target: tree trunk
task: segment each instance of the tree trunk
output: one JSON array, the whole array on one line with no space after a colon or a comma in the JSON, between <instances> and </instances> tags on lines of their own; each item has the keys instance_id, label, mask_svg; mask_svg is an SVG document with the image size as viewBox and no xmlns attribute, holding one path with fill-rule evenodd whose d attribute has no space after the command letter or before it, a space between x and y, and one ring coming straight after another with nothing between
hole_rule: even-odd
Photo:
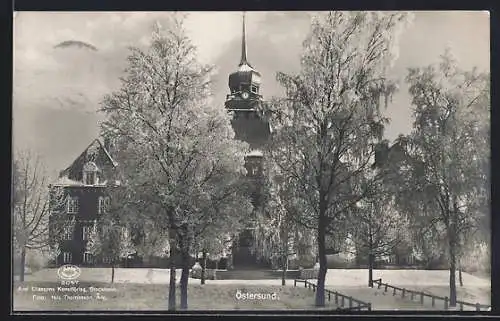
<instances>
[{"instance_id":1,"label":"tree trunk","mask_svg":"<svg viewBox=\"0 0 500 321\"><path fill-rule=\"evenodd\" d=\"M176 309L176 269L174 260L175 250L175 242L171 240L170 245L170 259L169 257L170 263L169 261L170 269L169 291L168 298L168 310L171 311L175 311Z\"/></svg>"},{"instance_id":2,"label":"tree trunk","mask_svg":"<svg viewBox=\"0 0 500 321\"><path fill-rule=\"evenodd\" d=\"M206 250L205 249L204 251L203 249L202 260L202 267L200 279L201 279L201 283L202 285L205 284L206 274L207 255Z\"/></svg>"},{"instance_id":3,"label":"tree trunk","mask_svg":"<svg viewBox=\"0 0 500 321\"><path fill-rule=\"evenodd\" d=\"M453 205L453 209L451 213L449 213L448 229L449 245L450 272L450 307L456 307L457 296L456 291L456 279L457 245L458 247L457 238L457 219L458 207L456 203L456 199L454 197Z\"/></svg>"},{"instance_id":4,"label":"tree trunk","mask_svg":"<svg viewBox=\"0 0 500 321\"><path fill-rule=\"evenodd\" d=\"M325 279L327 271L326 246L325 247L326 223L326 212L325 195L322 193L320 193L320 203L318 225L318 247L319 265L320 265L317 282L316 296L315 305L318 307L325 307Z\"/></svg>"},{"instance_id":5,"label":"tree trunk","mask_svg":"<svg viewBox=\"0 0 500 321\"><path fill-rule=\"evenodd\" d=\"M283 232L284 236L283 245L282 266L282 286L285 286L286 284L286 277L288 262L288 251L289 253L288 244L288 234L285 228Z\"/></svg>"},{"instance_id":6,"label":"tree trunk","mask_svg":"<svg viewBox=\"0 0 500 321\"><path fill-rule=\"evenodd\" d=\"M460 287L463 287L463 283L462 272L462 268L459 263L459 281Z\"/></svg>"},{"instance_id":7,"label":"tree trunk","mask_svg":"<svg viewBox=\"0 0 500 321\"><path fill-rule=\"evenodd\" d=\"M456 248L456 244L454 234L454 228L453 223L449 230L449 261L450 259L449 265L449 269L450 275L449 279L450 297L450 302L449 307L456 307Z\"/></svg>"},{"instance_id":8,"label":"tree trunk","mask_svg":"<svg viewBox=\"0 0 500 321\"><path fill-rule=\"evenodd\" d=\"M373 288L373 272L374 260L374 256L371 252L368 257L368 278L369 276L368 285L371 288Z\"/></svg>"},{"instance_id":9,"label":"tree trunk","mask_svg":"<svg viewBox=\"0 0 500 321\"><path fill-rule=\"evenodd\" d=\"M115 275L115 263L113 262L111 266L111 281L112 285L114 283Z\"/></svg>"},{"instance_id":10,"label":"tree trunk","mask_svg":"<svg viewBox=\"0 0 500 321\"><path fill-rule=\"evenodd\" d=\"M25 273L26 255L26 247L23 246L21 251L20 266L20 282L24 282L25 278Z\"/></svg>"},{"instance_id":11,"label":"tree trunk","mask_svg":"<svg viewBox=\"0 0 500 321\"><path fill-rule=\"evenodd\" d=\"M189 267L189 257L190 259L189 253L183 251L182 256L182 270L180 282L180 289L181 293L180 302L180 309L183 310L187 310L188 308L188 289Z\"/></svg>"},{"instance_id":12,"label":"tree trunk","mask_svg":"<svg viewBox=\"0 0 500 321\"><path fill-rule=\"evenodd\" d=\"M285 253L284 257L283 255L282 270L282 286L285 286L286 284L286 278L287 268L288 262L286 252Z\"/></svg>"},{"instance_id":13,"label":"tree trunk","mask_svg":"<svg viewBox=\"0 0 500 321\"><path fill-rule=\"evenodd\" d=\"M450 286L450 302L449 306L451 307L455 307L457 298L456 297L456 280L455 276L456 272L456 267L454 255L454 250L450 250L450 280L449 278Z\"/></svg>"}]
</instances>

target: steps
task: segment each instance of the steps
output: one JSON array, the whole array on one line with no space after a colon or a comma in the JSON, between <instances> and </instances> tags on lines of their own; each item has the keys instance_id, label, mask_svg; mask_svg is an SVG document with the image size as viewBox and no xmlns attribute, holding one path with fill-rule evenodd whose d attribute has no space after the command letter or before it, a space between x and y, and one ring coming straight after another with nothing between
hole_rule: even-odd
<instances>
[{"instance_id":1,"label":"steps","mask_svg":"<svg viewBox=\"0 0 500 321\"><path fill-rule=\"evenodd\" d=\"M278 270L271 270L253 269L251 270L236 269L232 270L217 270L216 275L217 280L262 280L281 279L282 275L282 272ZM294 279L299 277L299 270L291 270L287 272L286 279Z\"/></svg>"}]
</instances>

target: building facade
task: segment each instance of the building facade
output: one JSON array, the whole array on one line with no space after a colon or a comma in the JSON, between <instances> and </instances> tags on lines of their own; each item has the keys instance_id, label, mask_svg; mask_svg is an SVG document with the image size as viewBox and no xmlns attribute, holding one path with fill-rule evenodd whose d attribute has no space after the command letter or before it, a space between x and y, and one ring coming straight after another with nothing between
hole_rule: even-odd
<instances>
[{"instance_id":1,"label":"building facade","mask_svg":"<svg viewBox=\"0 0 500 321\"><path fill-rule=\"evenodd\" d=\"M58 203L57 207L51 207L51 220L59 219L67 222L59 231L50 230L52 238L57 239L59 254L55 260L55 264L93 265L99 263L106 263L106 258L98 258L100 262L90 253L86 251L87 243L91 236L92 231L99 217L108 211L110 204L110 199L107 193L109 187L120 185L114 178L114 170L118 164L111 157L104 143L96 139L79 155L69 167L59 173L59 180L49 186L53 198L54 191L60 188L63 192L64 201Z\"/></svg>"}]
</instances>

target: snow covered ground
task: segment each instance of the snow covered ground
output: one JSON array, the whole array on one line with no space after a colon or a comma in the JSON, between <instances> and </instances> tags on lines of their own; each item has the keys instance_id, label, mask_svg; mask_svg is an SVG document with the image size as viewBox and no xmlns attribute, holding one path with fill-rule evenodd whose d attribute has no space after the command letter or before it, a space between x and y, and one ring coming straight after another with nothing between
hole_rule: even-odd
<instances>
[{"instance_id":1,"label":"snow covered ground","mask_svg":"<svg viewBox=\"0 0 500 321\"><path fill-rule=\"evenodd\" d=\"M362 269L331 269L327 271L326 282L326 288L345 294L366 302L371 302L373 310L398 310L433 309L429 298L424 299L424 307L420 304L417 297L412 303L408 298L401 298L401 294L393 296L391 291L385 293L383 288L379 289L371 289L367 287L368 270ZM449 296L448 284L449 280L449 272L438 270L434 271L424 270L374 270L374 279L382 278L382 282L395 286L439 296ZM464 287L457 286L459 300L467 302L489 305L491 300L491 284L490 280L471 275L463 272ZM115 272L115 283L153 284L169 284L170 271L166 269L129 269L117 268ZM111 268L82 268L80 280L91 282L111 282ZM232 286L237 285L248 285L281 286L281 279L273 280L207 280L207 284ZM26 276L26 281L58 281L56 269L46 269ZM189 283L195 285L201 282L197 279L190 279ZM436 301L436 309L442 309L442 301ZM180 280L181 270L177 270L176 280ZM293 286L293 280L287 280L287 286Z\"/></svg>"}]
</instances>

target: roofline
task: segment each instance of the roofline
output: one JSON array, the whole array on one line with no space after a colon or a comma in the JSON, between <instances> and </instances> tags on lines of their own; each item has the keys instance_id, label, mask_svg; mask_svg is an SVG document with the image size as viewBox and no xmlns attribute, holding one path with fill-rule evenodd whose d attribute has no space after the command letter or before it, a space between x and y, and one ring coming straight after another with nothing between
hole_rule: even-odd
<instances>
[{"instance_id":1,"label":"roofline","mask_svg":"<svg viewBox=\"0 0 500 321\"><path fill-rule=\"evenodd\" d=\"M60 177L64 176L62 174L66 172L74 163L79 157L83 155L85 151L89 149L96 140L105 152L106 156L109 158L112 163L113 167L117 167L118 163L113 160L113 159L101 141L97 138L96 138L89 144L88 144L86 148L75 158L73 160L71 164L61 171L59 173L59 177Z\"/></svg>"},{"instance_id":2,"label":"roofline","mask_svg":"<svg viewBox=\"0 0 500 321\"><path fill-rule=\"evenodd\" d=\"M103 149L108 157L111 161L114 167L117 167L118 165L118 163L114 161L114 160L111 156L109 152L101 141L100 139L96 138L96 139L99 143L100 145ZM90 148L90 145L89 146Z\"/></svg>"}]
</instances>

